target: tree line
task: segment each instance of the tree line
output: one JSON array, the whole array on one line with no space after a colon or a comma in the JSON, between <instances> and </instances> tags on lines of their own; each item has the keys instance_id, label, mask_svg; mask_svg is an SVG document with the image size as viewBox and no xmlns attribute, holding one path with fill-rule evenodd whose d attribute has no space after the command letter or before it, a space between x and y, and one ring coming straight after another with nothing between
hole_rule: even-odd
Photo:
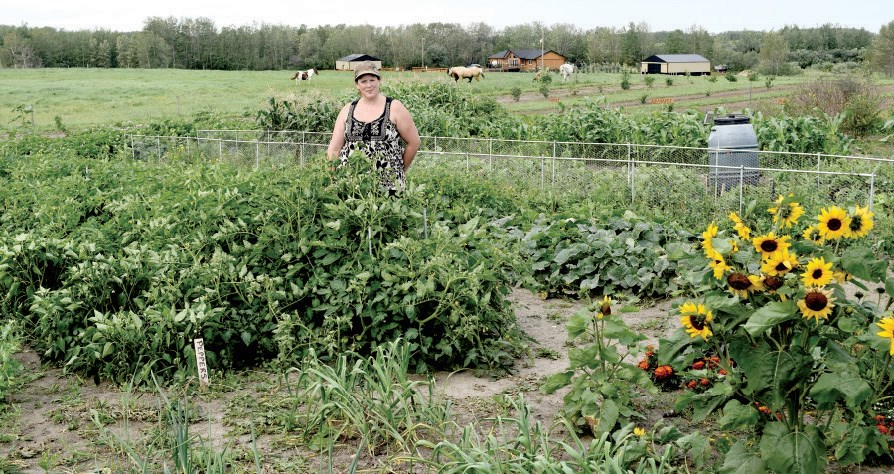
<instances>
[{"instance_id":1,"label":"tree line","mask_svg":"<svg viewBox=\"0 0 894 474\"><path fill-rule=\"evenodd\" d=\"M716 64L726 64L732 71L753 68L771 52L779 61L806 67L846 63L857 64L871 58L871 50L879 35L863 29L828 24L811 28L788 26L776 31L732 31L714 34L697 25L686 29L652 32L645 22L631 23L625 27L604 27L582 29L571 24L546 25L536 22L497 29L483 22L463 26L455 23L434 23L379 27L368 25L329 25L313 27L263 24L219 27L209 18L148 17L141 31L120 32L101 29L69 31L46 27L0 25L0 68L60 67L217 69L222 70L278 70L297 68L332 69L338 58L357 52L381 58L385 66L407 68L425 65L438 67L485 62L489 55L505 49L539 49L542 34L545 49L561 53L577 64L616 64L635 65L652 54L699 53ZM889 23L880 33L894 30Z\"/></svg>"}]
</instances>

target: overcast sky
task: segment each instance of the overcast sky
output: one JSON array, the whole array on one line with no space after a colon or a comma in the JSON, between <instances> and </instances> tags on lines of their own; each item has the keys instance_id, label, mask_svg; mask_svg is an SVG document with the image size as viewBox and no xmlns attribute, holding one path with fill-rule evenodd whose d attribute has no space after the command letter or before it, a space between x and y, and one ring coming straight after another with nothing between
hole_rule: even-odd
<instances>
[{"instance_id":1,"label":"overcast sky","mask_svg":"<svg viewBox=\"0 0 894 474\"><path fill-rule=\"evenodd\" d=\"M535 22L546 24L569 23L585 30L601 26L622 27L632 22L646 22L652 31L683 29L698 25L713 33L732 30L770 30L789 25L813 27L828 23L865 29L876 34L882 25L894 20L894 0L856 0L849 2L838 0L652 0L555 0L437 0L214 0L0 0L0 24L39 27L47 26L65 30L104 29L123 32L141 30L147 17L210 18L217 27L260 24L305 25L369 24L379 26L438 22L468 24L481 21L497 28Z\"/></svg>"}]
</instances>

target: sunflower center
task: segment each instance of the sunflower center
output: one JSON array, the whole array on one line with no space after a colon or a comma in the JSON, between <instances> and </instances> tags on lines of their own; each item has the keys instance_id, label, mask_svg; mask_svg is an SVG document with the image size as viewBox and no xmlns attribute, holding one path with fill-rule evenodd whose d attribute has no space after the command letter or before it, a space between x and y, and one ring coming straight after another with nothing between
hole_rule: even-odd
<instances>
[{"instance_id":1,"label":"sunflower center","mask_svg":"<svg viewBox=\"0 0 894 474\"><path fill-rule=\"evenodd\" d=\"M605 316L610 316L611 314L611 306L608 304L602 304L600 308L600 312Z\"/></svg>"},{"instance_id":2,"label":"sunflower center","mask_svg":"<svg viewBox=\"0 0 894 474\"><path fill-rule=\"evenodd\" d=\"M829 230L833 231L837 231L841 229L843 225L841 224L843 224L841 220L836 218L832 218L827 222L827 226Z\"/></svg>"},{"instance_id":3,"label":"sunflower center","mask_svg":"<svg viewBox=\"0 0 894 474\"><path fill-rule=\"evenodd\" d=\"M738 290L746 290L751 286L751 282L747 276L740 273L735 273L730 275L727 279L728 283L733 289Z\"/></svg>"},{"instance_id":4,"label":"sunflower center","mask_svg":"<svg viewBox=\"0 0 894 474\"><path fill-rule=\"evenodd\" d=\"M778 245L777 241L771 239L761 242L760 247L763 252L771 253L778 249Z\"/></svg>"},{"instance_id":5,"label":"sunflower center","mask_svg":"<svg viewBox=\"0 0 894 474\"><path fill-rule=\"evenodd\" d=\"M855 216L851 221L850 226L850 230L855 231L860 231L863 227L862 222L862 218L858 216Z\"/></svg>"},{"instance_id":6,"label":"sunflower center","mask_svg":"<svg viewBox=\"0 0 894 474\"><path fill-rule=\"evenodd\" d=\"M705 319L704 315L692 315L689 317L690 325L695 329L699 331L703 330L705 326Z\"/></svg>"},{"instance_id":7,"label":"sunflower center","mask_svg":"<svg viewBox=\"0 0 894 474\"><path fill-rule=\"evenodd\" d=\"M785 264L785 262L779 262L775 268L776 271L784 272L788 270L788 268Z\"/></svg>"},{"instance_id":8,"label":"sunflower center","mask_svg":"<svg viewBox=\"0 0 894 474\"><path fill-rule=\"evenodd\" d=\"M816 280L819 280L823 275L823 270L821 269L816 269L811 273L811 277Z\"/></svg>"},{"instance_id":9,"label":"sunflower center","mask_svg":"<svg viewBox=\"0 0 894 474\"><path fill-rule=\"evenodd\" d=\"M770 276L764 279L764 284L767 289L771 291L774 291L782 287L784 283L783 279L774 276Z\"/></svg>"},{"instance_id":10,"label":"sunflower center","mask_svg":"<svg viewBox=\"0 0 894 474\"><path fill-rule=\"evenodd\" d=\"M820 311L826 308L828 304L828 300L826 296L822 293L818 292L810 292L805 297L805 303L806 307L813 311Z\"/></svg>"}]
</instances>

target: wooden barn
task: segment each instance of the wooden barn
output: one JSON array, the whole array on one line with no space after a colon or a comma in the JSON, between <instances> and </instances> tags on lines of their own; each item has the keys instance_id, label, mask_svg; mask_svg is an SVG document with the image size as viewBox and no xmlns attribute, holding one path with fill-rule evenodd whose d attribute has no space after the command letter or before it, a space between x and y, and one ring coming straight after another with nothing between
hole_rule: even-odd
<instances>
[{"instance_id":1,"label":"wooden barn","mask_svg":"<svg viewBox=\"0 0 894 474\"><path fill-rule=\"evenodd\" d=\"M711 70L710 61L702 56L697 54L663 54L650 56L641 63L641 74L659 74L682 75L688 73L691 75L711 75Z\"/></svg>"},{"instance_id":2,"label":"wooden barn","mask_svg":"<svg viewBox=\"0 0 894 474\"><path fill-rule=\"evenodd\" d=\"M338 59L337 58L335 68L337 70L348 70L353 71L357 64L367 61L372 61L380 70L382 67L382 60L366 54L352 54Z\"/></svg>"},{"instance_id":3,"label":"wooden barn","mask_svg":"<svg viewBox=\"0 0 894 474\"><path fill-rule=\"evenodd\" d=\"M542 66L552 70L557 71L559 67L568 60L565 56L551 50L547 50L542 53L540 49L517 49L515 50L504 50L490 55L487 59L487 67L493 69L501 69L504 71L536 71Z\"/></svg>"}]
</instances>

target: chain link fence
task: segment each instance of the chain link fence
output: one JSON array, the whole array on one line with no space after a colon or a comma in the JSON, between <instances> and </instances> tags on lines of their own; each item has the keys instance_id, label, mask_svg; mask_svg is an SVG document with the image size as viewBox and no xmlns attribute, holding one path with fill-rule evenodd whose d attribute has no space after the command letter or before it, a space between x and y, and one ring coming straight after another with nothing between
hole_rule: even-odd
<instances>
[{"instance_id":1,"label":"chain link fence","mask_svg":"<svg viewBox=\"0 0 894 474\"><path fill-rule=\"evenodd\" d=\"M613 193L619 204L640 207L660 206L685 212L693 200L712 200L716 212L741 211L746 202L758 197L772 199L778 195L809 188L825 204L873 206L876 175L880 167L894 166L894 160L872 157L754 151L747 152L718 149L629 144L589 143L424 136L413 168L442 168L522 187L538 189L546 193L577 193L582 196L603 191ZM251 166L301 166L307 159L326 153L330 133L283 131L232 130L202 130L194 137L128 135L132 156L136 159L165 161L179 157L245 164ZM740 152L749 154L738 166L731 166ZM728 154L724 160L711 160L712 154Z\"/></svg>"}]
</instances>

